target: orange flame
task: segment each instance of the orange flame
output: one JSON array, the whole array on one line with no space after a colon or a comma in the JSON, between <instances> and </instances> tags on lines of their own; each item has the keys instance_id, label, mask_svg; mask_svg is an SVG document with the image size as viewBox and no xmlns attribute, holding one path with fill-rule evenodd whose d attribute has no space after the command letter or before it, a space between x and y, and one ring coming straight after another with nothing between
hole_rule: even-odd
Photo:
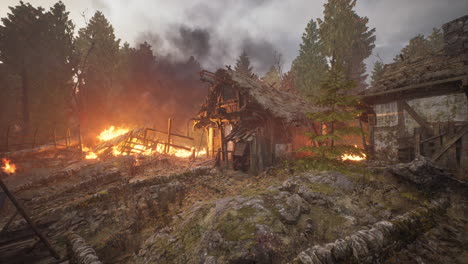
<instances>
[{"instance_id":1,"label":"orange flame","mask_svg":"<svg viewBox=\"0 0 468 264\"><path fill-rule=\"evenodd\" d=\"M11 163L11 161L7 159L3 158L2 159L3 166L1 167L2 171L3 171L8 174L13 174L15 173L17 169L15 164Z\"/></svg>"},{"instance_id":2,"label":"orange flame","mask_svg":"<svg viewBox=\"0 0 468 264\"><path fill-rule=\"evenodd\" d=\"M91 151L90 150L88 147L84 147L83 146L82 151L86 153L85 159L96 159L98 158L96 153L95 153Z\"/></svg>"},{"instance_id":3,"label":"orange flame","mask_svg":"<svg viewBox=\"0 0 468 264\"><path fill-rule=\"evenodd\" d=\"M362 152L362 156L355 155L349 154L345 154L341 156L341 159L344 161L348 160L353 161L360 161L365 160L367 156L363 153ZM355 148L357 148L357 145L354 145Z\"/></svg>"},{"instance_id":4,"label":"orange flame","mask_svg":"<svg viewBox=\"0 0 468 264\"><path fill-rule=\"evenodd\" d=\"M147 148L146 146L138 144L138 140L134 139L133 138L132 142L128 142L132 147L132 151L129 153L121 150L119 145L113 146L111 152L113 156L129 155L135 155L137 154L149 156L159 153L164 154L165 152L165 148L164 144L158 144L155 149L151 148ZM107 141L111 139L115 138L128 132L130 129L122 128L117 128L114 126L112 126L107 129L101 132L97 137L100 141ZM179 149L171 147L168 152L169 155L171 155L182 158L187 158L192 156L193 150ZM100 152L96 153L91 151L88 147L83 147L83 151L86 152L85 159L97 159ZM196 152L195 154L196 156L205 155L207 153L205 149Z\"/></svg>"},{"instance_id":5,"label":"orange flame","mask_svg":"<svg viewBox=\"0 0 468 264\"><path fill-rule=\"evenodd\" d=\"M100 141L107 141L111 139L115 138L128 132L129 130L130 129L122 128L117 128L116 130L115 126L111 126L111 127L101 132L97 137Z\"/></svg>"}]
</instances>

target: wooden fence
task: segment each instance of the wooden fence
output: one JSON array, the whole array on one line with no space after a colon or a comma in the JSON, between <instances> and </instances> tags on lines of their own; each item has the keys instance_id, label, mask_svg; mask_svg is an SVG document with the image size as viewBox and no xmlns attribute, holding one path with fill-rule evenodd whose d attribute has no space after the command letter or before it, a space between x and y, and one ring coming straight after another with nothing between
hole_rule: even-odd
<instances>
[{"instance_id":1,"label":"wooden fence","mask_svg":"<svg viewBox=\"0 0 468 264\"><path fill-rule=\"evenodd\" d=\"M431 125L433 131L427 131L427 129L415 128L414 133L414 153L416 156L420 155L431 158L433 161L442 166L466 175L468 171L468 124L465 122L450 122L446 123L436 123Z\"/></svg>"},{"instance_id":2,"label":"wooden fence","mask_svg":"<svg viewBox=\"0 0 468 264\"><path fill-rule=\"evenodd\" d=\"M79 144L80 140L79 131L74 131L72 132L70 128L59 129L54 127L48 129L34 128L28 133L14 132L13 126L9 125L0 135L0 152L8 152L37 147L43 145L52 145L58 148L68 148L75 144Z\"/></svg>"}]
</instances>

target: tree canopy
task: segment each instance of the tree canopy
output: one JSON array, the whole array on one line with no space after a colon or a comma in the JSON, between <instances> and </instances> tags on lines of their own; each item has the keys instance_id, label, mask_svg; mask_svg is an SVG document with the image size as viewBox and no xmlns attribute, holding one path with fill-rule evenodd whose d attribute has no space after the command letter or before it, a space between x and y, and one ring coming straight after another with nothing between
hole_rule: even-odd
<instances>
[{"instance_id":1,"label":"tree canopy","mask_svg":"<svg viewBox=\"0 0 468 264\"><path fill-rule=\"evenodd\" d=\"M326 58L323 52L323 44L320 38L316 22L312 19L308 24L302 37L302 42L300 45L299 54L293 62L292 64L291 71L294 78L294 83L299 91L303 94L310 97L316 96L320 86L320 84L328 68Z\"/></svg>"},{"instance_id":2,"label":"tree canopy","mask_svg":"<svg viewBox=\"0 0 468 264\"><path fill-rule=\"evenodd\" d=\"M251 77L254 75L253 68L250 63L250 60L246 52L244 50L242 53L236 61L235 70L235 71L245 75Z\"/></svg>"},{"instance_id":3,"label":"tree canopy","mask_svg":"<svg viewBox=\"0 0 468 264\"><path fill-rule=\"evenodd\" d=\"M332 68L337 66L341 69L348 80L354 80L356 84L356 91L362 91L366 86L365 80L367 76L365 75L366 69L364 60L370 56L375 46L375 28L369 30L367 17L361 17L355 12L356 0L329 0L324 6L324 19L318 19L320 37L323 43L324 53L329 59Z\"/></svg>"}]
</instances>

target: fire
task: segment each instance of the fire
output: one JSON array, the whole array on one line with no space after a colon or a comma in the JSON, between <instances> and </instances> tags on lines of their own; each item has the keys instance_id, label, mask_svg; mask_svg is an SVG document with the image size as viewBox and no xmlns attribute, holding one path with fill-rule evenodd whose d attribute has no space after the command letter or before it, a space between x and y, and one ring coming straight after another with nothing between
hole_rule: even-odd
<instances>
[{"instance_id":1,"label":"fire","mask_svg":"<svg viewBox=\"0 0 468 264\"><path fill-rule=\"evenodd\" d=\"M88 147L83 147L82 150L83 152L87 152L86 153L85 159L96 159L98 158L96 153L95 153L91 151L90 150Z\"/></svg>"},{"instance_id":2,"label":"fire","mask_svg":"<svg viewBox=\"0 0 468 264\"><path fill-rule=\"evenodd\" d=\"M113 156L136 155L143 155L150 156L156 154L156 153L165 154L165 144L156 144L155 146L149 147L140 144L141 140L136 138L132 138L130 142L124 143L131 147L130 154L126 150L125 145L120 144L112 147L112 151L110 152ZM107 129L101 132L97 137L100 141L107 141L117 137L126 133L130 130L129 129L123 128L117 128L114 126L112 126ZM206 155L206 149L194 151L194 147L189 150L170 147L168 153L166 154L182 158L188 158L192 156L194 152L196 156ZM86 154L85 159L97 159L99 154L103 153L104 149L101 150L95 153L88 148L83 146L83 150Z\"/></svg>"},{"instance_id":3,"label":"fire","mask_svg":"<svg viewBox=\"0 0 468 264\"><path fill-rule=\"evenodd\" d=\"M3 166L1 167L2 171L8 174L13 174L16 172L16 168L17 169L15 164L11 163L11 161L5 158L2 158L2 160Z\"/></svg>"},{"instance_id":4,"label":"fire","mask_svg":"<svg viewBox=\"0 0 468 264\"><path fill-rule=\"evenodd\" d=\"M117 128L116 130L115 126L111 126L111 127L101 132L97 137L100 141L107 141L111 139L115 138L128 132L129 130L130 129L122 128Z\"/></svg>"},{"instance_id":5,"label":"fire","mask_svg":"<svg viewBox=\"0 0 468 264\"><path fill-rule=\"evenodd\" d=\"M341 156L341 159L344 161L348 160L353 161L361 161L366 159L366 155L363 153L362 152L362 156L355 155L349 154L345 154ZM354 145L355 148L357 148L357 145Z\"/></svg>"}]
</instances>

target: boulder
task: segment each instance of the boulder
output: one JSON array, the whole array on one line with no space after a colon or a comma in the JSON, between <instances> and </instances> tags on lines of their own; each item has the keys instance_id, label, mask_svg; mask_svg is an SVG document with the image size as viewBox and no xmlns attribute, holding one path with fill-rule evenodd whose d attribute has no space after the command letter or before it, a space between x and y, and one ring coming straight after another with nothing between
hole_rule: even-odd
<instances>
[{"instance_id":1,"label":"boulder","mask_svg":"<svg viewBox=\"0 0 468 264\"><path fill-rule=\"evenodd\" d=\"M442 186L447 180L453 176L448 172L434 164L431 160L423 156L419 156L413 161L409 163L403 163L387 167L387 171L391 174L407 181L421 187L426 187L430 188Z\"/></svg>"}]
</instances>

